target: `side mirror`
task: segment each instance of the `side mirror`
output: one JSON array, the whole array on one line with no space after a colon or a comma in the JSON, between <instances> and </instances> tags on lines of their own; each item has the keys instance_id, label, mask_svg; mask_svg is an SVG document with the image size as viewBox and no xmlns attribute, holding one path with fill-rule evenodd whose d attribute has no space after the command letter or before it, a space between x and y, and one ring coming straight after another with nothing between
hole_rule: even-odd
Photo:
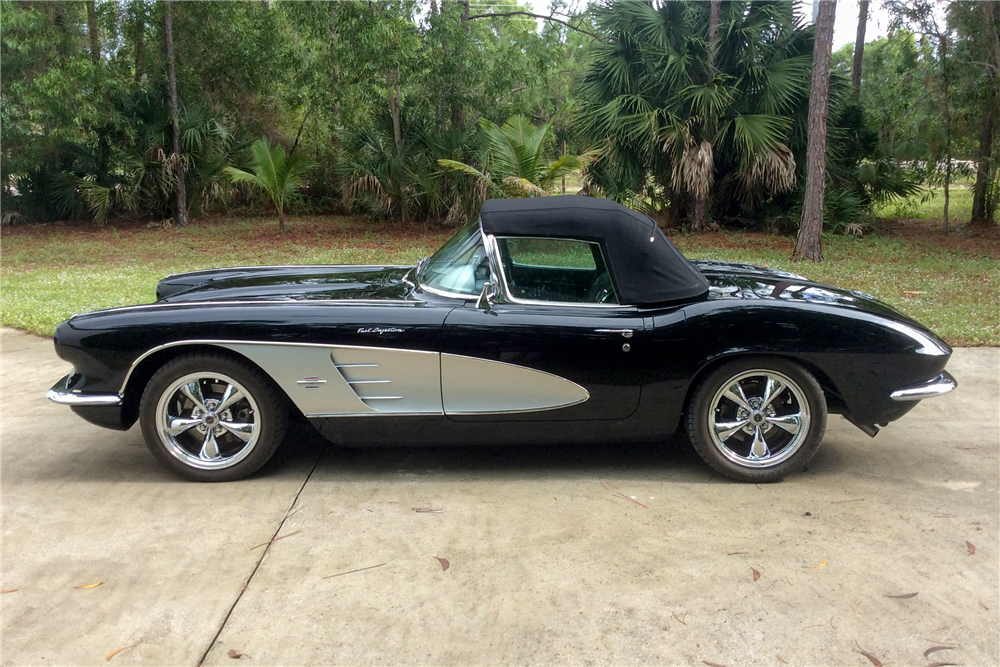
<instances>
[{"instance_id":1,"label":"side mirror","mask_svg":"<svg viewBox=\"0 0 1000 667\"><path fill-rule=\"evenodd\" d=\"M483 289L476 303L477 308L487 311L491 310L494 303L494 294L491 282L487 281L484 285Z\"/></svg>"}]
</instances>

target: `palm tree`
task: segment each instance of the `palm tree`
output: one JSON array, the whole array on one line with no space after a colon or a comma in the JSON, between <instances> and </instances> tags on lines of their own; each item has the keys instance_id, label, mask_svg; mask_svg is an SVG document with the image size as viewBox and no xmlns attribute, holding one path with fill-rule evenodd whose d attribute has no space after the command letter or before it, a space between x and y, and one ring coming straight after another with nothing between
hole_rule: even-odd
<instances>
[{"instance_id":1,"label":"palm tree","mask_svg":"<svg viewBox=\"0 0 1000 667\"><path fill-rule=\"evenodd\" d=\"M300 154L287 155L280 146L272 146L266 137L254 142L251 148L252 154L251 171L246 171L230 166L225 169L234 183L247 182L266 193L274 204L277 211L280 232L285 232L284 212L286 201L297 191L304 173L313 165Z\"/></svg>"},{"instance_id":2,"label":"palm tree","mask_svg":"<svg viewBox=\"0 0 1000 667\"><path fill-rule=\"evenodd\" d=\"M588 169L589 184L605 193L656 192L661 200L669 200L673 216L683 211L694 229L707 228L709 210L756 204L790 190L796 183L796 150L804 149L804 119L810 84L811 34L800 26L793 13L793 4L776 0L727 2L627 2L606 4L599 12L597 20L610 39L595 48L581 89L582 103L579 115L586 135L603 145L602 157Z\"/></svg>"},{"instance_id":3,"label":"palm tree","mask_svg":"<svg viewBox=\"0 0 1000 667\"><path fill-rule=\"evenodd\" d=\"M565 155L550 161L546 152L547 143L551 136L552 120L537 128L524 115L514 115L500 127L485 118L480 120L486 139L486 147L483 170L455 160L445 159L437 160L440 166L472 176L491 193L506 197L529 197L546 195L554 190L558 181L564 176L582 169L584 165L596 156L591 153L580 155Z\"/></svg>"}]
</instances>

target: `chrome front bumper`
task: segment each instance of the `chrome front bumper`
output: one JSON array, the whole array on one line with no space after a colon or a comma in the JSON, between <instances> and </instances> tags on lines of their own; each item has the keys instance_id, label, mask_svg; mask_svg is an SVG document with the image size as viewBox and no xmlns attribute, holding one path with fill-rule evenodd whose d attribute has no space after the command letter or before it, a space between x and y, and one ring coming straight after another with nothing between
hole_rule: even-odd
<instances>
[{"instance_id":1,"label":"chrome front bumper","mask_svg":"<svg viewBox=\"0 0 1000 667\"><path fill-rule=\"evenodd\" d=\"M45 395L48 399L58 404L74 406L116 406L121 404L123 398L118 394L86 394L68 389L69 382L73 375L68 375L55 384Z\"/></svg>"},{"instance_id":2,"label":"chrome front bumper","mask_svg":"<svg viewBox=\"0 0 1000 667\"><path fill-rule=\"evenodd\" d=\"M957 381L947 371L943 371L940 375L925 383L904 388L892 392L890 396L895 401L917 401L928 398L944 395L954 390L957 386Z\"/></svg>"}]
</instances>

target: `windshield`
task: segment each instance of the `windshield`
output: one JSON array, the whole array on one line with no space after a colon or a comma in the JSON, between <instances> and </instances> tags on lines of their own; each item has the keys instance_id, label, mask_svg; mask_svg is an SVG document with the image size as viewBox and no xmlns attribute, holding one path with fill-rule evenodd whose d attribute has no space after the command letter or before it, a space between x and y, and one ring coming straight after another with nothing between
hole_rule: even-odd
<instances>
[{"instance_id":1,"label":"windshield","mask_svg":"<svg viewBox=\"0 0 1000 667\"><path fill-rule=\"evenodd\" d=\"M489 267L480 229L480 223L477 219L459 231L434 254L420 263L417 278L423 286L448 292L464 295L478 296L489 278Z\"/></svg>"}]
</instances>

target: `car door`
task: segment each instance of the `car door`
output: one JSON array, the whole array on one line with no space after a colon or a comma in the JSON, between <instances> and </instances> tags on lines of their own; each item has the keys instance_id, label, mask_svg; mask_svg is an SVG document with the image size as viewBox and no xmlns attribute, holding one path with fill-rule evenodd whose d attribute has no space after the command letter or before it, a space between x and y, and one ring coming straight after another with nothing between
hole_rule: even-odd
<instances>
[{"instance_id":1,"label":"car door","mask_svg":"<svg viewBox=\"0 0 1000 667\"><path fill-rule=\"evenodd\" d=\"M449 312L444 324L441 362L442 396L445 413L452 419L547 420L612 420L628 418L638 407L642 380L642 358L649 333L637 308L618 304L613 283L599 242L568 239L494 238L491 252L501 268L494 280L502 281L503 297L487 307L471 303Z\"/></svg>"}]
</instances>

